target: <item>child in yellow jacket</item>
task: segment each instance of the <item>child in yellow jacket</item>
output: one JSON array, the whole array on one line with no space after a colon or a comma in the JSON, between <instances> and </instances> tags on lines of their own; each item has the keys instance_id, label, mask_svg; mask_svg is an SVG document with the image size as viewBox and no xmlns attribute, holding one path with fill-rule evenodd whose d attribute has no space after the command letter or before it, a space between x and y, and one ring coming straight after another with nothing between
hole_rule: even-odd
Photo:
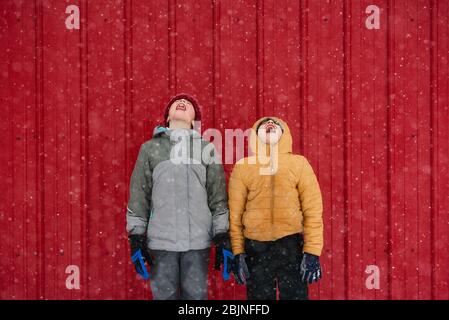
<instances>
[{"instance_id":1,"label":"child in yellow jacket","mask_svg":"<svg viewBox=\"0 0 449 320\"><path fill-rule=\"evenodd\" d=\"M233 169L229 183L230 232L234 261L234 272L238 283L247 283L247 299L276 299L276 288L279 289L280 299L308 299L307 285L321 279L321 268L319 260L323 245L322 199L319 184L312 168L304 156L292 154L292 138L287 124L280 119L273 117L265 117L255 122L250 138L250 147L254 155L240 160Z\"/></svg>"}]
</instances>

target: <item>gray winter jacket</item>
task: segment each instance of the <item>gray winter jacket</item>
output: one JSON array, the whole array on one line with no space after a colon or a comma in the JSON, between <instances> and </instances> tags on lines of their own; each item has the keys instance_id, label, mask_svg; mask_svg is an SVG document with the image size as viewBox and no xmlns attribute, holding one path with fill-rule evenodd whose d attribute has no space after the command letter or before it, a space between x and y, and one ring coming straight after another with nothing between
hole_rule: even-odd
<instances>
[{"instance_id":1,"label":"gray winter jacket","mask_svg":"<svg viewBox=\"0 0 449 320\"><path fill-rule=\"evenodd\" d=\"M199 133L193 130L181 129L171 130L161 127L156 127L152 139L142 144L130 181L130 196L127 209L127 233L132 234L147 234L148 248L157 250L178 251L198 250L210 247L211 240L216 234L227 232L229 227L229 216L225 177L223 167L218 158L213 144L202 139Z\"/></svg>"}]
</instances>

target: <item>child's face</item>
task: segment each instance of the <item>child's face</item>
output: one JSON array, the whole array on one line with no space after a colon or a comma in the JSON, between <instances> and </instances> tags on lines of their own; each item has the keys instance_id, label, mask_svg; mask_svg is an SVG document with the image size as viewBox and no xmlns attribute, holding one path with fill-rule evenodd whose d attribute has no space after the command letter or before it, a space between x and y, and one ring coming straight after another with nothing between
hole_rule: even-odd
<instances>
[{"instance_id":1,"label":"child's face","mask_svg":"<svg viewBox=\"0 0 449 320\"><path fill-rule=\"evenodd\" d=\"M189 101L185 99L180 99L173 102L169 110L168 121L173 120L182 121L191 124L195 118L195 111L193 106L190 101Z\"/></svg>"},{"instance_id":2,"label":"child's face","mask_svg":"<svg viewBox=\"0 0 449 320\"><path fill-rule=\"evenodd\" d=\"M283 133L282 129L279 124L278 124L274 121L272 119L268 119L268 120L261 124L259 128L257 133L262 142L266 144L273 145L274 145L279 142L280 139Z\"/></svg>"}]
</instances>

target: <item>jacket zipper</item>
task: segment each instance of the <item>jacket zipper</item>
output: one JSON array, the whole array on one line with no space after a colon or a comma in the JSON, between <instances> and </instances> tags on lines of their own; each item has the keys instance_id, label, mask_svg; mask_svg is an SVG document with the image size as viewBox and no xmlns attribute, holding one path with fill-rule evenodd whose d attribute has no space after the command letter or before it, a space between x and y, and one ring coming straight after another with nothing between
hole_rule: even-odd
<instances>
[{"instance_id":1,"label":"jacket zipper","mask_svg":"<svg viewBox=\"0 0 449 320\"><path fill-rule=\"evenodd\" d=\"M274 205L275 187L274 170L273 165L272 152L271 147L269 147L270 155L270 177L271 185L270 183L271 189L270 209L270 218L271 228L270 233L271 231L271 238L273 238L274 232L273 234L274 222L274 216L273 218L274 212Z\"/></svg>"},{"instance_id":2,"label":"jacket zipper","mask_svg":"<svg viewBox=\"0 0 449 320\"><path fill-rule=\"evenodd\" d=\"M190 158L190 154L188 156L187 164L185 164L187 171L187 176L186 174L187 179L186 183L187 189L187 207L188 225L188 239L189 251L190 249L190 234L191 236L190 229L190 213L189 206L190 208L189 201L189 168L190 170L189 162L191 161ZM190 150L188 151L190 152Z\"/></svg>"}]
</instances>

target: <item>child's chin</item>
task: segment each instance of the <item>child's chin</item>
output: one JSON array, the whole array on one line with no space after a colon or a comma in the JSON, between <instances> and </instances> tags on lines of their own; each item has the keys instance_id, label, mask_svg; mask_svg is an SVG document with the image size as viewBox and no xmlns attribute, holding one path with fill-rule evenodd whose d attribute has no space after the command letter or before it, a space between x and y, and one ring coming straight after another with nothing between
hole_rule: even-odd
<instances>
[{"instance_id":1,"label":"child's chin","mask_svg":"<svg viewBox=\"0 0 449 320\"><path fill-rule=\"evenodd\" d=\"M191 122L187 117L180 116L178 117L175 116L173 119L174 120L188 123Z\"/></svg>"}]
</instances>

